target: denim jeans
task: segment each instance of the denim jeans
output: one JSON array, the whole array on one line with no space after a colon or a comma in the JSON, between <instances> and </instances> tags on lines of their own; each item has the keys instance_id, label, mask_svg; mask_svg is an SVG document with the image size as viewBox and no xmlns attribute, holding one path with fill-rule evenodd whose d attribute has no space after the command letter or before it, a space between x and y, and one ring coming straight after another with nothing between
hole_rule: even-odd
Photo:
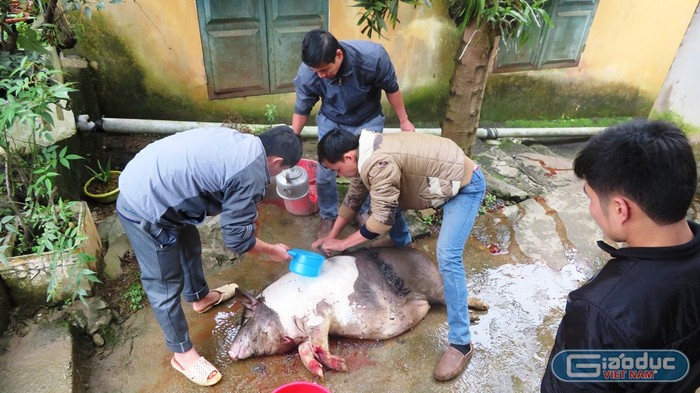
<instances>
[{"instance_id":1,"label":"denim jeans","mask_svg":"<svg viewBox=\"0 0 700 393\"><path fill-rule=\"evenodd\" d=\"M338 194L336 178L337 176L335 172L319 165L316 176L316 185L321 219L335 219L338 214ZM383 132L385 117L380 115L363 124L356 126L345 125L336 123L329 119L319 112L316 118L318 129L318 138L319 140L327 133L335 128L339 128L353 133L357 135L364 129L371 130L377 132ZM369 197L363 205L359 212L367 212L369 208Z\"/></svg>"},{"instance_id":2,"label":"denim jeans","mask_svg":"<svg viewBox=\"0 0 700 393\"><path fill-rule=\"evenodd\" d=\"M474 224L480 206L485 193L486 185L481 169L477 169L473 174L471 182L459 190L458 194L448 201L443 207L443 219L437 242L437 256L439 270L442 276L444 287L447 312L447 319L449 327L448 340L450 344L465 345L471 341L470 325L467 300L468 294L466 276L462 258L466 242Z\"/></svg>"},{"instance_id":3,"label":"denim jeans","mask_svg":"<svg viewBox=\"0 0 700 393\"><path fill-rule=\"evenodd\" d=\"M395 215L395 220L389 232L389 236L397 247L406 247L412 243L412 239L408 225L404 217L401 209L397 209Z\"/></svg>"},{"instance_id":4,"label":"denim jeans","mask_svg":"<svg viewBox=\"0 0 700 393\"><path fill-rule=\"evenodd\" d=\"M193 302L206 296L209 292L203 269L201 257L201 242L198 230L194 225L186 225L179 229L165 228L157 224L143 220L134 213L124 199L120 196L116 204L119 218L136 256L141 272L142 284L165 338L167 349L172 352L185 352L193 347L189 334L188 326L184 312L181 306L181 294L187 302Z\"/></svg>"}]
</instances>

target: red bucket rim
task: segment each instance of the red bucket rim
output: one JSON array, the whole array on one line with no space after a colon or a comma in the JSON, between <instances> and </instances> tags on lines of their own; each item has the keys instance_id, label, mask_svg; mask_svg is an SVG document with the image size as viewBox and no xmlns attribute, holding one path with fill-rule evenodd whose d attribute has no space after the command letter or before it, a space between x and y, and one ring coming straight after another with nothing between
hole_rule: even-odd
<instances>
[{"instance_id":1,"label":"red bucket rim","mask_svg":"<svg viewBox=\"0 0 700 393\"><path fill-rule=\"evenodd\" d=\"M296 382L291 382L280 386L275 389L272 393L283 393L286 391L283 389L298 387L311 387L320 393L321 392L328 393L332 392L322 385L316 383L304 381L294 381Z\"/></svg>"}]
</instances>

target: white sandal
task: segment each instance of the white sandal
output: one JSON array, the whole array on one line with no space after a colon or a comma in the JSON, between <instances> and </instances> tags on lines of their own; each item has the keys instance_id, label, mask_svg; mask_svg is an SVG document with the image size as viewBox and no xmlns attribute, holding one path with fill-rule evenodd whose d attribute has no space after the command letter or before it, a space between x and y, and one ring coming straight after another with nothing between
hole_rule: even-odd
<instances>
[{"instance_id":1,"label":"white sandal","mask_svg":"<svg viewBox=\"0 0 700 393\"><path fill-rule=\"evenodd\" d=\"M194 383L201 386L210 386L214 385L220 381L222 377L221 373L208 361L202 356L188 369L184 370L178 362L173 357L171 360L171 366L184 375ZM209 377L213 372L217 372L214 376L210 378Z\"/></svg>"},{"instance_id":2,"label":"white sandal","mask_svg":"<svg viewBox=\"0 0 700 393\"><path fill-rule=\"evenodd\" d=\"M217 292L221 293L220 299L216 302L208 306L204 309L200 311L195 311L201 314L206 313L214 307L234 297L236 289L239 287L236 283L230 283L212 290L210 291Z\"/></svg>"}]
</instances>

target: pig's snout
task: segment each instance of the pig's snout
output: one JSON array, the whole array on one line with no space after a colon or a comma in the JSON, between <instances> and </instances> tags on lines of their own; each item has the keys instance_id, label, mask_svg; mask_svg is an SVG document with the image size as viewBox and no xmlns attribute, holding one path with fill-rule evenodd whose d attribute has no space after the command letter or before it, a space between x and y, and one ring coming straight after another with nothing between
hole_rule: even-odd
<instances>
[{"instance_id":1,"label":"pig's snout","mask_svg":"<svg viewBox=\"0 0 700 393\"><path fill-rule=\"evenodd\" d=\"M234 343L228 352L229 357L234 360L240 360L248 358L252 355L250 349L243 346L239 343Z\"/></svg>"}]
</instances>

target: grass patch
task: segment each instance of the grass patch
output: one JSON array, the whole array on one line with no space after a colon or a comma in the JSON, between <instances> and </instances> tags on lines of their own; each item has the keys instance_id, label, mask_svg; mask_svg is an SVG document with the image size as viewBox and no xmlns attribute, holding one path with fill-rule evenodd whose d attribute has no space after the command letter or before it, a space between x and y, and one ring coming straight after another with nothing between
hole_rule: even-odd
<instances>
[{"instance_id":1,"label":"grass patch","mask_svg":"<svg viewBox=\"0 0 700 393\"><path fill-rule=\"evenodd\" d=\"M482 127L524 128L548 128L571 127L607 127L629 121L633 119L633 117L606 117L602 118L567 118L546 120L546 119L529 120L525 119L521 120L507 120L497 125L482 125Z\"/></svg>"}]
</instances>

